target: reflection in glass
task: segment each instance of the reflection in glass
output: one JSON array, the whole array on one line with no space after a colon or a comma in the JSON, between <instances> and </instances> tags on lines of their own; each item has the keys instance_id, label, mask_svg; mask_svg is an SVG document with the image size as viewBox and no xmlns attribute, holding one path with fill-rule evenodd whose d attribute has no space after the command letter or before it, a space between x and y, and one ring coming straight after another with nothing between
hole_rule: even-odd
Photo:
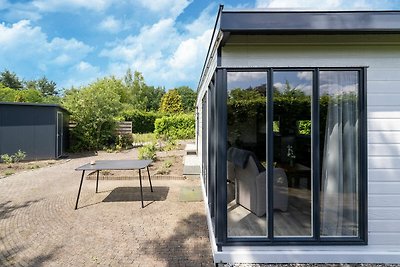
<instances>
[{"instance_id":1,"label":"reflection in glass","mask_svg":"<svg viewBox=\"0 0 400 267\"><path fill-rule=\"evenodd\" d=\"M311 190L312 186L311 165L311 105L312 83L313 71L307 71L299 72L295 71L274 71L273 99L273 122L279 122L279 132L273 131L273 152L274 170L273 181L274 187L273 191L274 219L274 236L312 236L312 195Z\"/></svg>"},{"instance_id":2,"label":"reflection in glass","mask_svg":"<svg viewBox=\"0 0 400 267\"><path fill-rule=\"evenodd\" d=\"M358 164L360 156L358 150L358 116L358 71L320 71L320 119L321 132L320 136L322 165L321 168L321 236L358 236L358 193L359 173Z\"/></svg>"},{"instance_id":3,"label":"reflection in glass","mask_svg":"<svg viewBox=\"0 0 400 267\"><path fill-rule=\"evenodd\" d=\"M228 127L227 136L228 140L227 163L227 197L228 204L227 208L228 230L228 236L266 236L267 232L266 207L266 198L267 194L265 165L266 159L266 92L267 72L228 72L227 77L228 97L227 101L228 119Z\"/></svg>"}]
</instances>

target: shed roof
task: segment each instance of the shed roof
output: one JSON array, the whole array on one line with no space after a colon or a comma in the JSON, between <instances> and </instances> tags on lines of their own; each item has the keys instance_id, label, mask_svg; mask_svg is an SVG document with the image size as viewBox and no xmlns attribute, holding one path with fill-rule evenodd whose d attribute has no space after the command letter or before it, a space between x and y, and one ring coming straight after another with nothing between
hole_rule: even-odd
<instances>
[{"instance_id":1,"label":"shed roof","mask_svg":"<svg viewBox=\"0 0 400 267\"><path fill-rule=\"evenodd\" d=\"M66 112L70 113L69 111L60 105L58 104L39 103L34 103L18 102L0 102L0 105L4 105L21 106L30 106L47 107L52 107L61 109L65 111Z\"/></svg>"}]
</instances>

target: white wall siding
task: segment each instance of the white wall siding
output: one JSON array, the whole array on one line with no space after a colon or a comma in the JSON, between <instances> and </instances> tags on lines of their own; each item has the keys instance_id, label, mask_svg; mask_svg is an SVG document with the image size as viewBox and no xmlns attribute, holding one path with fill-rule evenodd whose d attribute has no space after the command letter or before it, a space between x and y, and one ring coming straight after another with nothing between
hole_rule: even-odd
<instances>
[{"instance_id":1,"label":"white wall siding","mask_svg":"<svg viewBox=\"0 0 400 267\"><path fill-rule=\"evenodd\" d=\"M229 67L367 67L367 106L368 150L368 242L369 246L356 248L362 251L375 246L381 247L390 246L399 253L400 249L400 36L390 35L380 36L378 40L373 36L267 36L234 36L222 50L222 66Z\"/></svg>"}]
</instances>

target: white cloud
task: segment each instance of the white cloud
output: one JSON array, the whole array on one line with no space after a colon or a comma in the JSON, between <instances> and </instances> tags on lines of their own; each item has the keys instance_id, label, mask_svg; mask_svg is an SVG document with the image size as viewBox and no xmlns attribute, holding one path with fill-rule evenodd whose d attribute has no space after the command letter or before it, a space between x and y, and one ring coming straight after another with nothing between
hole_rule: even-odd
<instances>
[{"instance_id":1,"label":"white cloud","mask_svg":"<svg viewBox=\"0 0 400 267\"><path fill-rule=\"evenodd\" d=\"M62 80L59 84L60 88L69 88L73 86L75 87L84 86L94 81L99 78L105 76L98 67L94 66L89 63L85 61L81 61L68 68L65 76L66 78Z\"/></svg>"},{"instance_id":2,"label":"white cloud","mask_svg":"<svg viewBox=\"0 0 400 267\"><path fill-rule=\"evenodd\" d=\"M185 26L186 31L187 30L189 35L193 36L197 36L201 35L208 30L210 30L213 25L212 25L216 18L215 8L215 4L212 4L202 11L199 17L190 23Z\"/></svg>"},{"instance_id":3,"label":"white cloud","mask_svg":"<svg viewBox=\"0 0 400 267\"><path fill-rule=\"evenodd\" d=\"M65 68L70 68L84 59L93 49L93 48L75 39L54 38L50 40L40 27L32 26L29 20L23 20L10 25L0 24L0 66L14 71L17 73L28 73L32 76L26 79L33 79L45 75L51 79L52 76L61 76L65 75Z\"/></svg>"},{"instance_id":4,"label":"white cloud","mask_svg":"<svg viewBox=\"0 0 400 267\"><path fill-rule=\"evenodd\" d=\"M103 20L99 25L99 29L102 30L113 33L116 33L122 30L122 23L121 21L116 19L113 16L109 16Z\"/></svg>"},{"instance_id":5,"label":"white cloud","mask_svg":"<svg viewBox=\"0 0 400 267\"><path fill-rule=\"evenodd\" d=\"M142 0L138 0L139 3L144 7L151 11L151 12L159 14L165 18L166 17L176 17L183 12L183 10L193 1L191 0L160 0L154 1Z\"/></svg>"},{"instance_id":6,"label":"white cloud","mask_svg":"<svg viewBox=\"0 0 400 267\"><path fill-rule=\"evenodd\" d=\"M256 0L255 6L258 8L281 9L294 9L317 10L332 10L355 9L372 9L372 1L358 0L353 1L343 0L327 0L323 1L319 0L304 0L300 1L286 0Z\"/></svg>"},{"instance_id":7,"label":"white cloud","mask_svg":"<svg viewBox=\"0 0 400 267\"><path fill-rule=\"evenodd\" d=\"M61 0L63 1L57 0L36 0L32 2L33 6L42 11L64 11L74 9L78 9L83 8L88 10L97 11L102 11L108 8L112 4L113 0L98 0L94 1L86 0Z\"/></svg>"},{"instance_id":8,"label":"white cloud","mask_svg":"<svg viewBox=\"0 0 400 267\"><path fill-rule=\"evenodd\" d=\"M142 72L145 78L148 83L157 86L166 86L167 89L192 82L198 79L206 54L211 37L213 22L214 20L208 12L211 9L207 9L196 19L179 30L174 18L165 18L150 26L143 26L138 34L134 36L129 36L123 40L109 45L109 47L101 51L100 55L110 59L110 63L108 67L108 72L118 75L123 75L128 67L135 70Z\"/></svg>"}]
</instances>

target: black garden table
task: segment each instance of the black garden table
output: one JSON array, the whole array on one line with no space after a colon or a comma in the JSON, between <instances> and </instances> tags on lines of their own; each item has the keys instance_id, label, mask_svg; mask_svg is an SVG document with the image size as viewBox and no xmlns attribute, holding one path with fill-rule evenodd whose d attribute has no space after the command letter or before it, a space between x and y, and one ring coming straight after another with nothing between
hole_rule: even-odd
<instances>
[{"instance_id":1,"label":"black garden table","mask_svg":"<svg viewBox=\"0 0 400 267\"><path fill-rule=\"evenodd\" d=\"M139 175L140 187L142 208L144 208L143 199L142 179L141 174L141 170L146 168L147 169L151 192L153 192L149 169L149 166L152 162L152 160L100 160L93 163L95 164L88 163L79 167L74 170L78 171L82 171L82 174L78 193L76 203L75 210L77 209L78 205L79 198L83 182L85 171L94 171L97 173L96 186L96 193L98 192L98 188L99 172L102 170L139 170Z\"/></svg>"}]
</instances>

